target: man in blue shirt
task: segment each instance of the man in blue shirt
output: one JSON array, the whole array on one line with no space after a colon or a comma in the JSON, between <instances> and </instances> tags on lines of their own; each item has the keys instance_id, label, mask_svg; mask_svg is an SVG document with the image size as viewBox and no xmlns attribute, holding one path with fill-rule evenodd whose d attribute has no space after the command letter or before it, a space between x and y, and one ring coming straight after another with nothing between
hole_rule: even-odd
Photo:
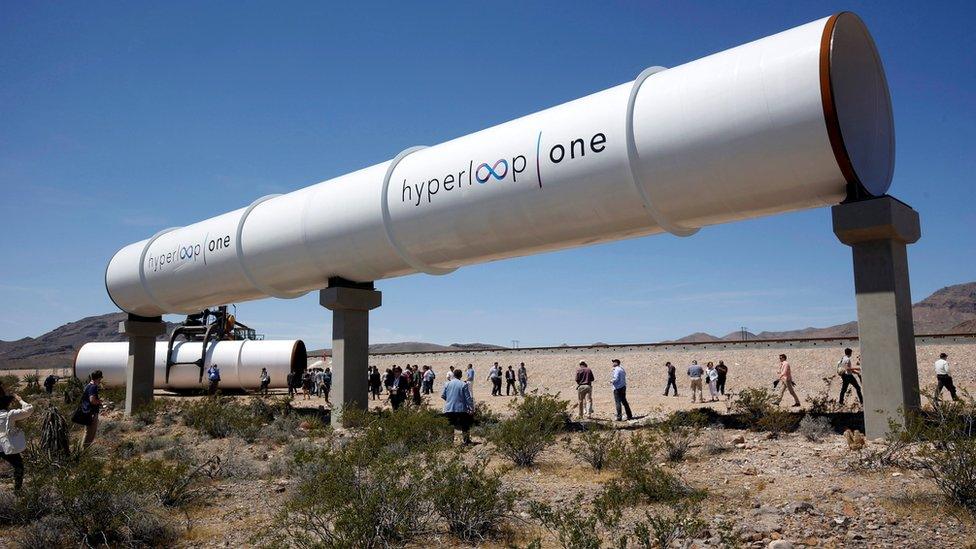
<instances>
[{"instance_id":1,"label":"man in blue shirt","mask_svg":"<svg viewBox=\"0 0 976 549\"><path fill-rule=\"evenodd\" d=\"M208 370L207 374L209 382L209 394L212 395L216 394L220 380L220 375L219 368L217 364L212 364Z\"/></svg>"},{"instance_id":2,"label":"man in blue shirt","mask_svg":"<svg viewBox=\"0 0 976 549\"><path fill-rule=\"evenodd\" d=\"M471 444L469 431L473 421L473 416L475 407L470 385L461 380L461 370L454 370L454 377L445 384L441 397L445 402L443 411L449 422L457 429L461 430L464 444Z\"/></svg>"},{"instance_id":3,"label":"man in blue shirt","mask_svg":"<svg viewBox=\"0 0 976 549\"><path fill-rule=\"evenodd\" d=\"M612 362L613 367L611 377L611 384L613 388L613 393L616 411L616 421L622 421L621 406L626 413L627 420L633 420L633 415L626 397L626 372L622 367L619 359L613 359Z\"/></svg>"}]
</instances>

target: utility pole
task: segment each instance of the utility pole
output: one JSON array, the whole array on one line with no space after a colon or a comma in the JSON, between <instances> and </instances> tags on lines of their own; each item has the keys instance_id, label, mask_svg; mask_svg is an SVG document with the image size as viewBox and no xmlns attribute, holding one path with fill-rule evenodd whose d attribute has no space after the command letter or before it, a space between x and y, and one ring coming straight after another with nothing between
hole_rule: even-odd
<instances>
[{"instance_id":1,"label":"utility pole","mask_svg":"<svg viewBox=\"0 0 976 549\"><path fill-rule=\"evenodd\" d=\"M511 340L513 349L518 349L519 347L520 340L516 339L512 339L514 340Z\"/></svg>"}]
</instances>

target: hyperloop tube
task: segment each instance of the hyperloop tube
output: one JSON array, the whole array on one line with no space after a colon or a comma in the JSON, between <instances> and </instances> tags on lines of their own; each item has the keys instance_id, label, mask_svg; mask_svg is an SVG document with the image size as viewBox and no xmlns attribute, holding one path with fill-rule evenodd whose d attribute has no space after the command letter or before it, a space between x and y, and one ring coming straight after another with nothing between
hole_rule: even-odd
<instances>
[{"instance_id":1,"label":"hyperloop tube","mask_svg":"<svg viewBox=\"0 0 976 549\"><path fill-rule=\"evenodd\" d=\"M287 388L287 376L290 371L300 372L305 370L307 359L306 347L301 340L241 340L210 342L204 363L204 371L213 364L218 364L221 376L220 387L224 389L257 389L260 385L260 373L262 368L266 368L271 378L270 388ZM82 346L75 358L74 371L77 378L84 380L95 370L103 371L103 383L107 386L125 386L128 355L128 342L91 342ZM202 388L208 383L206 375L200 380L200 368L193 364L179 364L171 367L168 385L166 381L166 363L167 341L158 341L155 350L154 389L180 390ZM201 358L202 342L176 342L173 348L173 362L192 362Z\"/></svg>"},{"instance_id":2,"label":"hyperloop tube","mask_svg":"<svg viewBox=\"0 0 976 549\"><path fill-rule=\"evenodd\" d=\"M108 264L105 283L112 299L123 310L140 316L195 312L209 306L270 296L290 298L324 287L331 276L364 282L416 273L443 274L465 265L662 232L686 236L705 226L839 203L850 195L883 195L891 184L894 162L894 129L886 79L875 45L861 19L846 12L669 69L649 68L634 81L435 146L409 148L391 160L287 194L259 199L247 207L181 228L170 229L121 249Z\"/></svg>"}]
</instances>

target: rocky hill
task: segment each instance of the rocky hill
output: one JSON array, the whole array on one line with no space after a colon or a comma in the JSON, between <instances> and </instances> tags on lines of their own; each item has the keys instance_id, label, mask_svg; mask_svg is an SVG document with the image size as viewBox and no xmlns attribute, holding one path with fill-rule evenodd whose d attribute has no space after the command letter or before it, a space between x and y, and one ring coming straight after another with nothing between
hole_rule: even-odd
<instances>
[{"instance_id":1,"label":"rocky hill","mask_svg":"<svg viewBox=\"0 0 976 549\"><path fill-rule=\"evenodd\" d=\"M0 369L23 368L45 368L70 366L77 351L85 343L93 341L124 341L125 337L118 333L119 322L125 320L126 313L113 313L103 315L88 317L61 326L36 338L25 338L14 341L0 341ZM175 325L167 322L168 331Z\"/></svg>"},{"instance_id":2,"label":"rocky hill","mask_svg":"<svg viewBox=\"0 0 976 549\"><path fill-rule=\"evenodd\" d=\"M961 333L976 333L976 281L942 288L921 301L913 304L913 316L916 334ZM858 330L856 320L846 323L822 328L810 327L795 330L781 331L764 331L757 333L747 333L748 339L785 339L847 337L857 336ZM674 341L679 342L738 341L742 339L741 333L737 331L720 338L706 333L696 333Z\"/></svg>"}]
</instances>

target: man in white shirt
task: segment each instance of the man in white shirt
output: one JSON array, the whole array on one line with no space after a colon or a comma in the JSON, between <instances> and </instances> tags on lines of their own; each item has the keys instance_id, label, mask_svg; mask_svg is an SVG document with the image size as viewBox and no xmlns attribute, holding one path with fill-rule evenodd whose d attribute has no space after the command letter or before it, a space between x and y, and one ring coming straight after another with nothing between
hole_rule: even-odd
<instances>
[{"instance_id":1,"label":"man in white shirt","mask_svg":"<svg viewBox=\"0 0 976 549\"><path fill-rule=\"evenodd\" d=\"M843 407L845 397L849 386L853 387L860 403L863 405L863 398L861 389L854 375L860 373L860 369L854 366L852 362L852 349L846 348L844 352L844 356L839 360L837 367L837 372L842 380L842 385L838 403Z\"/></svg>"},{"instance_id":2,"label":"man in white shirt","mask_svg":"<svg viewBox=\"0 0 976 549\"><path fill-rule=\"evenodd\" d=\"M613 388L613 393L616 411L616 421L622 421L621 407L626 412L627 420L633 419L633 415L626 397L626 372L622 367L619 359L613 359L612 362L613 367L611 377L611 384Z\"/></svg>"},{"instance_id":3,"label":"man in white shirt","mask_svg":"<svg viewBox=\"0 0 976 549\"><path fill-rule=\"evenodd\" d=\"M941 353L939 359L934 363L934 367L937 378L937 387L934 399L938 400L941 394L943 388L947 388L954 402L959 400L950 372L950 367L948 362L946 353Z\"/></svg>"}]
</instances>

